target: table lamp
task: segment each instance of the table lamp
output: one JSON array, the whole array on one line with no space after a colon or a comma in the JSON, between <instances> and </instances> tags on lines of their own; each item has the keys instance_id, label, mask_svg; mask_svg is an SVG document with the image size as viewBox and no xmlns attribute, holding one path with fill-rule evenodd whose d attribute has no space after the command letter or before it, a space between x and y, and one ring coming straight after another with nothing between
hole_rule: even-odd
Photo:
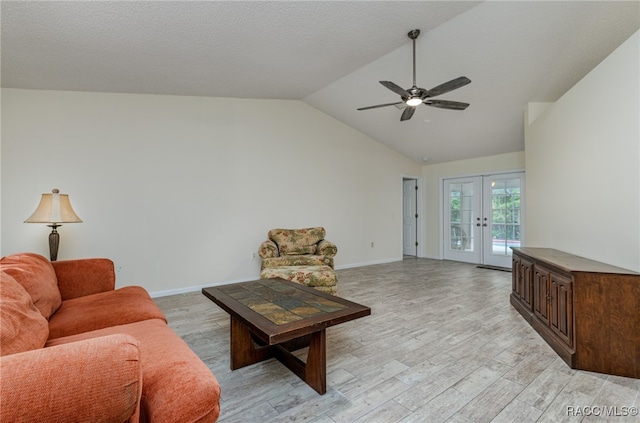
<instances>
[{"instance_id":1,"label":"table lamp","mask_svg":"<svg viewBox=\"0 0 640 423\"><path fill-rule=\"evenodd\" d=\"M50 260L56 262L59 243L59 235L56 229L63 223L81 223L82 221L76 214L71 206L68 194L60 194L58 189L53 189L51 194L42 194L40 202L37 208L31 216L24 223L47 223L52 229L49 238Z\"/></svg>"}]
</instances>

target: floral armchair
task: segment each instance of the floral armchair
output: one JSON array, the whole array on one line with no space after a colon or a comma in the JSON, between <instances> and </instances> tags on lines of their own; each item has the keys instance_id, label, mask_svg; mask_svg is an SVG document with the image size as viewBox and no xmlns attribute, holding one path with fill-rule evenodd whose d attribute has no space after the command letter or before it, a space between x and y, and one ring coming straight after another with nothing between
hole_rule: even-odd
<instances>
[{"instance_id":1,"label":"floral armchair","mask_svg":"<svg viewBox=\"0 0 640 423\"><path fill-rule=\"evenodd\" d=\"M258 251L259 255L262 259L261 270L261 278L265 279L279 277L303 284L335 295L337 279L335 274L333 257L337 254L337 246L333 243L324 239L326 233L324 227L314 227L301 229L274 229L269 231L267 240L262 243Z\"/></svg>"}]
</instances>

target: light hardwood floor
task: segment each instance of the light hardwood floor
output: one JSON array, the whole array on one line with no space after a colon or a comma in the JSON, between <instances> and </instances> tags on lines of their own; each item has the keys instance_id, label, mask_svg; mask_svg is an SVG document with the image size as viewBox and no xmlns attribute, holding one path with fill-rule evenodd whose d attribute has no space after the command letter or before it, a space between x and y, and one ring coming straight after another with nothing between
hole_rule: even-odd
<instances>
[{"instance_id":1,"label":"light hardwood floor","mask_svg":"<svg viewBox=\"0 0 640 423\"><path fill-rule=\"evenodd\" d=\"M469 264L414 258L399 262L348 269L338 271L338 295L372 307L372 315L327 329L327 393L321 396L274 359L231 372L229 368L229 316L198 292L160 298L155 300L166 314L170 325L214 372L222 387L220 422L312 422L317 423L404 422L592 422L599 421L640 422L640 416L619 416L640 408L640 380L572 370L566 365L509 304L511 273L477 268ZM615 417L594 416L598 414L619 414Z\"/></svg>"}]
</instances>

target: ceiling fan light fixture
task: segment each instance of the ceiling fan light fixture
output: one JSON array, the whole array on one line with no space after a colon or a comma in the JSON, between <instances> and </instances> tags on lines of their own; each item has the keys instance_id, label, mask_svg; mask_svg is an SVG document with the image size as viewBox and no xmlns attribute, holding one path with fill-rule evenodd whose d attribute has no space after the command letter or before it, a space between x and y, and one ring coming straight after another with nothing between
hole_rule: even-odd
<instances>
[{"instance_id":1,"label":"ceiling fan light fixture","mask_svg":"<svg viewBox=\"0 0 640 423\"><path fill-rule=\"evenodd\" d=\"M406 102L407 106L411 106L414 107L419 105L422 103L422 99L419 97L413 97L406 100Z\"/></svg>"}]
</instances>

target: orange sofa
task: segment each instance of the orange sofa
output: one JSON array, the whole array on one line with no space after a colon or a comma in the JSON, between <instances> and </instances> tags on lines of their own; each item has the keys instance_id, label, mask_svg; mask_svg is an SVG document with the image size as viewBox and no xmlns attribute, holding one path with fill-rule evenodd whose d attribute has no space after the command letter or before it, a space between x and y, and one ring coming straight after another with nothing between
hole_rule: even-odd
<instances>
[{"instance_id":1,"label":"orange sofa","mask_svg":"<svg viewBox=\"0 0 640 423\"><path fill-rule=\"evenodd\" d=\"M113 262L107 259L87 259L52 262L37 254L25 253L2 257L0 263L0 422L177 422L215 422L219 415L220 387L214 375L178 335L170 329L163 314L143 288L132 286L115 289L115 274Z\"/></svg>"}]
</instances>

